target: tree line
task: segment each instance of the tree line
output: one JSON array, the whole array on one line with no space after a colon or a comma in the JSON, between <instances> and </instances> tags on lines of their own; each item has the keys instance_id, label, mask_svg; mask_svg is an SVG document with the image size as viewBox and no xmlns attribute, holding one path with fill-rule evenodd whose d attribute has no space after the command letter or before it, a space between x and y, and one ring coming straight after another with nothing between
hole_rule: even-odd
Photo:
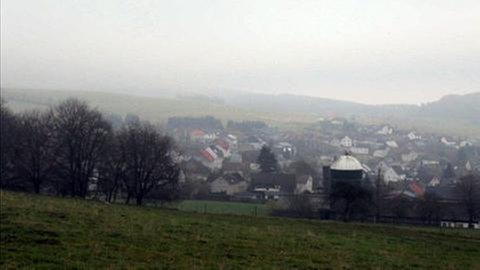
<instances>
[{"instance_id":1,"label":"tree line","mask_svg":"<svg viewBox=\"0 0 480 270\"><path fill-rule=\"evenodd\" d=\"M1 151L0 187L4 189L85 198L91 196L101 197L110 202L115 201L122 194L127 204L134 200L137 205L143 204L146 198L154 198L162 201L175 199L178 193L179 168L175 160L175 145L173 140L164 134L154 125L136 118L130 119L117 128L113 128L111 124L99 110L90 107L87 103L76 99L68 99L45 111L30 111L19 114L13 113L2 100L1 105Z\"/></svg>"}]
</instances>

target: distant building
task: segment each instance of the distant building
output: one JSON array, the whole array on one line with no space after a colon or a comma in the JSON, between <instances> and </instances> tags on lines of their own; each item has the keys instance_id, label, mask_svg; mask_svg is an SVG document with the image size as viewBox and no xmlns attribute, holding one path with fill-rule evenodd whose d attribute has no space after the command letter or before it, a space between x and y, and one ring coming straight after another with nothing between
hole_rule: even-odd
<instances>
[{"instance_id":1,"label":"distant building","mask_svg":"<svg viewBox=\"0 0 480 270\"><path fill-rule=\"evenodd\" d=\"M346 148L349 148L353 146L353 141L350 137L346 136L342 139L341 138L340 145Z\"/></svg>"},{"instance_id":2,"label":"distant building","mask_svg":"<svg viewBox=\"0 0 480 270\"><path fill-rule=\"evenodd\" d=\"M402 181L406 179L406 175L404 173L403 175L403 170L399 166L395 166L395 168L388 166L385 162L381 162L376 169L381 171L382 176L385 183L397 182Z\"/></svg>"},{"instance_id":3,"label":"distant building","mask_svg":"<svg viewBox=\"0 0 480 270\"><path fill-rule=\"evenodd\" d=\"M410 139L409 140L413 141L422 139L422 137L418 135L413 131L412 131L406 136Z\"/></svg>"},{"instance_id":4,"label":"distant building","mask_svg":"<svg viewBox=\"0 0 480 270\"><path fill-rule=\"evenodd\" d=\"M219 177L214 180L210 183L210 189L211 193L223 193L228 195L232 195L246 191L248 187L248 182L241 175L237 173L231 174L226 174Z\"/></svg>"},{"instance_id":5,"label":"distant building","mask_svg":"<svg viewBox=\"0 0 480 270\"><path fill-rule=\"evenodd\" d=\"M283 195L290 195L295 193L296 186L296 179L295 175L287 174L276 174L260 173L252 175L252 179L250 187L251 191L259 194L262 199L277 199Z\"/></svg>"},{"instance_id":6,"label":"distant building","mask_svg":"<svg viewBox=\"0 0 480 270\"><path fill-rule=\"evenodd\" d=\"M382 149L374 151L373 156L377 158L386 158L388 155L390 151L390 148L384 148L386 149Z\"/></svg>"},{"instance_id":7,"label":"distant building","mask_svg":"<svg viewBox=\"0 0 480 270\"><path fill-rule=\"evenodd\" d=\"M415 161L418 157L419 156L418 153L417 153L413 151L410 152L405 154L402 154L401 157L402 161L407 163Z\"/></svg>"},{"instance_id":8,"label":"distant building","mask_svg":"<svg viewBox=\"0 0 480 270\"><path fill-rule=\"evenodd\" d=\"M432 178L428 184L428 187L435 187L439 186L441 182L439 178L435 176L435 177Z\"/></svg>"},{"instance_id":9,"label":"distant building","mask_svg":"<svg viewBox=\"0 0 480 270\"><path fill-rule=\"evenodd\" d=\"M441 140L442 143L447 146L456 146L457 143L453 141L449 141L446 137L442 137Z\"/></svg>"},{"instance_id":10,"label":"distant building","mask_svg":"<svg viewBox=\"0 0 480 270\"><path fill-rule=\"evenodd\" d=\"M393 148L397 148L399 147L396 141L390 140L392 141L387 141L386 144L388 147Z\"/></svg>"},{"instance_id":11,"label":"distant building","mask_svg":"<svg viewBox=\"0 0 480 270\"><path fill-rule=\"evenodd\" d=\"M312 193L313 191L313 177L310 175L301 175L296 177L296 185L295 194Z\"/></svg>"},{"instance_id":12,"label":"distant building","mask_svg":"<svg viewBox=\"0 0 480 270\"><path fill-rule=\"evenodd\" d=\"M343 180L362 181L364 175L363 172L363 167L361 163L354 157L350 155L343 155L336 160L330 167L329 172L330 170L330 178L332 183L336 181Z\"/></svg>"},{"instance_id":13,"label":"distant building","mask_svg":"<svg viewBox=\"0 0 480 270\"><path fill-rule=\"evenodd\" d=\"M377 132L378 134L383 135L391 135L393 132L393 128L392 128L388 126L384 126L382 129Z\"/></svg>"},{"instance_id":14,"label":"distant building","mask_svg":"<svg viewBox=\"0 0 480 270\"><path fill-rule=\"evenodd\" d=\"M370 151L370 149L365 147L351 147L349 151L353 154L360 155L369 155Z\"/></svg>"}]
</instances>

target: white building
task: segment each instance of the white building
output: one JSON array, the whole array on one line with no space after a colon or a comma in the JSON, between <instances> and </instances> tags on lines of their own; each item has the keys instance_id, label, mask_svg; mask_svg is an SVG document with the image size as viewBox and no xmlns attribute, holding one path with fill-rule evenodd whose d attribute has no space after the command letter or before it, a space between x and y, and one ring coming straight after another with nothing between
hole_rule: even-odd
<instances>
[{"instance_id":1,"label":"white building","mask_svg":"<svg viewBox=\"0 0 480 270\"><path fill-rule=\"evenodd\" d=\"M313 177L309 175L301 175L303 176L298 176L296 179L296 185L295 194L302 194L306 192L312 193L313 191Z\"/></svg>"},{"instance_id":2,"label":"white building","mask_svg":"<svg viewBox=\"0 0 480 270\"><path fill-rule=\"evenodd\" d=\"M386 144L388 147L393 148L397 148L399 147L396 141L390 140L392 141L387 141Z\"/></svg>"},{"instance_id":3,"label":"white building","mask_svg":"<svg viewBox=\"0 0 480 270\"><path fill-rule=\"evenodd\" d=\"M342 140L341 138L340 145L344 147L349 148L353 146L353 140L347 136L345 136Z\"/></svg>"},{"instance_id":4,"label":"white building","mask_svg":"<svg viewBox=\"0 0 480 270\"><path fill-rule=\"evenodd\" d=\"M455 146L456 144L456 142L452 141L448 141L448 139L444 137L442 137L441 140L442 143L447 146Z\"/></svg>"},{"instance_id":5,"label":"white building","mask_svg":"<svg viewBox=\"0 0 480 270\"><path fill-rule=\"evenodd\" d=\"M389 135L393 134L393 128L392 128L388 126L384 126L382 129L377 132L378 134L383 135Z\"/></svg>"},{"instance_id":6,"label":"white building","mask_svg":"<svg viewBox=\"0 0 480 270\"><path fill-rule=\"evenodd\" d=\"M386 149L378 150L374 151L373 155L375 156L373 157L379 158L383 158L387 157L390 151L390 148L384 148Z\"/></svg>"},{"instance_id":7,"label":"white building","mask_svg":"<svg viewBox=\"0 0 480 270\"><path fill-rule=\"evenodd\" d=\"M409 140L413 141L416 140L420 140L422 137L418 135L413 131L412 131L406 136L410 139Z\"/></svg>"},{"instance_id":8,"label":"white building","mask_svg":"<svg viewBox=\"0 0 480 270\"><path fill-rule=\"evenodd\" d=\"M233 195L237 193L245 192L248 187L248 183L238 172L233 174L227 174L219 177L210 183L210 191L213 193L224 193L228 195Z\"/></svg>"},{"instance_id":9,"label":"white building","mask_svg":"<svg viewBox=\"0 0 480 270\"><path fill-rule=\"evenodd\" d=\"M369 148L361 147L353 147L349 149L352 154L361 155L368 155L370 151Z\"/></svg>"},{"instance_id":10,"label":"white building","mask_svg":"<svg viewBox=\"0 0 480 270\"><path fill-rule=\"evenodd\" d=\"M393 182L397 182L402 181L406 179L406 176L398 173L391 167L387 165L383 162L381 162L377 168L377 172L379 169L381 172L381 174L385 183Z\"/></svg>"},{"instance_id":11,"label":"white building","mask_svg":"<svg viewBox=\"0 0 480 270\"><path fill-rule=\"evenodd\" d=\"M401 157L402 161L408 163L416 160L418 158L419 154L413 151L412 151L406 154L402 154Z\"/></svg>"}]
</instances>

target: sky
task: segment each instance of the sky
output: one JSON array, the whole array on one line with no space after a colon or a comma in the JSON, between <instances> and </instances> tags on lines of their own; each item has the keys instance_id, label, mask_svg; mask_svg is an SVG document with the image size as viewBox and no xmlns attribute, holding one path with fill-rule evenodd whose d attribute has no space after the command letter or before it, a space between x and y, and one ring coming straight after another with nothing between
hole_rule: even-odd
<instances>
[{"instance_id":1,"label":"sky","mask_svg":"<svg viewBox=\"0 0 480 270\"><path fill-rule=\"evenodd\" d=\"M290 0L66 0L1 0L1 88L19 88L106 91L158 96L187 93L207 93L222 94L234 92L285 93L323 97L374 104L408 103L417 104L436 100L447 94L462 94L480 91L480 1L476 0Z\"/></svg>"}]
</instances>

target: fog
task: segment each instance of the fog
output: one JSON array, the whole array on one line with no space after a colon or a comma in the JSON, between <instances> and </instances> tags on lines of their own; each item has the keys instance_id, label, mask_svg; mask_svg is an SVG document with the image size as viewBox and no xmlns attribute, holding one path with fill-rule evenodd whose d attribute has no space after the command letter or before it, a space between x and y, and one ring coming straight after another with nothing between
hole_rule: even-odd
<instances>
[{"instance_id":1,"label":"fog","mask_svg":"<svg viewBox=\"0 0 480 270\"><path fill-rule=\"evenodd\" d=\"M331 1L244 0L240 1L80 0L1 0L1 87L6 88L30 88L119 92L161 96L182 93L214 93L221 94L238 91L266 93L290 93L355 101L372 104L387 103L419 103L435 100L446 94L461 94L480 91L480 1L473 0Z\"/></svg>"}]
</instances>

